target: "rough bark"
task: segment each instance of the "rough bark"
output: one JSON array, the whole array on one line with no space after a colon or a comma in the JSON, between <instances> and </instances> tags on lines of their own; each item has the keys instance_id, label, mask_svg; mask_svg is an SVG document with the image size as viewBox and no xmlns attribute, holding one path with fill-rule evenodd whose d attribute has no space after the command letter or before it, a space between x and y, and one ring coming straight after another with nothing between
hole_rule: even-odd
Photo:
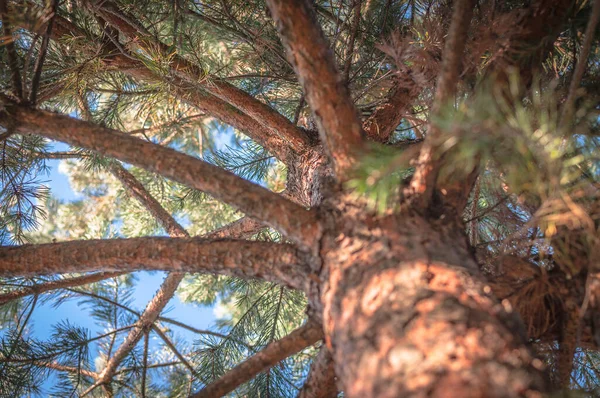
<instances>
[{"instance_id":1,"label":"rough bark","mask_svg":"<svg viewBox=\"0 0 600 398\"><path fill-rule=\"evenodd\" d=\"M327 42L316 20L312 4L307 0L290 1L270 0L267 3L287 51L287 55L293 65L319 129L321 140L332 159L337 177L343 181L354 164L363 147L363 135L361 123L348 91L336 69L334 60Z\"/></svg>"},{"instance_id":2,"label":"rough bark","mask_svg":"<svg viewBox=\"0 0 600 398\"><path fill-rule=\"evenodd\" d=\"M207 272L244 278L259 278L294 288L303 289L307 279L307 269L297 257L297 249L290 245L264 242L225 240L213 241L196 238L187 239L175 238L152 237L144 238L102 240L91 240L0 248L0 275L5 277L10 276L29 276L71 272L88 272L95 271L114 272L142 270L153 270L191 272Z\"/></svg>"},{"instance_id":3,"label":"rough bark","mask_svg":"<svg viewBox=\"0 0 600 398\"><path fill-rule=\"evenodd\" d=\"M297 398L336 398L338 395L338 390L336 384L334 365L331 354L327 348L324 345L320 350L317 356L313 361L309 375Z\"/></svg>"},{"instance_id":4,"label":"rough bark","mask_svg":"<svg viewBox=\"0 0 600 398\"><path fill-rule=\"evenodd\" d=\"M316 343L323 337L322 328L309 321L309 322L278 341L268 344L265 348L232 369L216 381L207 386L197 393L190 396L190 398L207 398L220 397L224 396L232 391L240 385L250 380L260 373L270 368L286 358Z\"/></svg>"},{"instance_id":5,"label":"rough bark","mask_svg":"<svg viewBox=\"0 0 600 398\"><path fill-rule=\"evenodd\" d=\"M363 215L362 209L338 205L334 208L343 213L336 223L338 233L326 232L321 251L325 269L320 278L325 284L319 289L323 307L322 313L327 345L333 353L337 375L341 382L341 387L347 397L396 397L400 396L445 397L452 390L455 397L489 397L540 396L545 389L545 381L542 376L542 362L534 358L525 345L526 337L518 316L508 311L494 299L469 251L459 223L446 220L432 221L407 213L375 220Z\"/></svg>"},{"instance_id":6,"label":"rough bark","mask_svg":"<svg viewBox=\"0 0 600 398\"><path fill-rule=\"evenodd\" d=\"M16 131L25 134L37 134L102 153L157 173L207 193L239 209L255 219L262 221L275 228L302 245L310 247L320 235L320 227L313 212L309 211L279 195L217 167L182 153L126 135L118 131L102 127L65 116L18 106L9 106L8 114L0 115L0 123L14 122Z\"/></svg>"}]
</instances>

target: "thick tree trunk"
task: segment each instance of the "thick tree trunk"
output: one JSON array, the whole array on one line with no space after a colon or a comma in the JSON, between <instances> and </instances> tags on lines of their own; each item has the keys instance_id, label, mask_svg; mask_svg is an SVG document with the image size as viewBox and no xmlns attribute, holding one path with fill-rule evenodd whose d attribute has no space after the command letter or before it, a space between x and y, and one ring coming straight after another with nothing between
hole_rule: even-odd
<instances>
[{"instance_id":1,"label":"thick tree trunk","mask_svg":"<svg viewBox=\"0 0 600 398\"><path fill-rule=\"evenodd\" d=\"M458 222L446 220L430 220L408 213L378 219L367 217L361 208L345 205L332 228L336 233L326 233L321 252L324 265L320 295L323 308L326 342L333 354L337 376L347 397L448 397L490 397L540 396L546 384L542 374L542 362L534 358L525 345L525 333L518 316L491 296L491 289L486 285L470 252ZM339 205L329 214L340 211Z\"/></svg>"}]
</instances>

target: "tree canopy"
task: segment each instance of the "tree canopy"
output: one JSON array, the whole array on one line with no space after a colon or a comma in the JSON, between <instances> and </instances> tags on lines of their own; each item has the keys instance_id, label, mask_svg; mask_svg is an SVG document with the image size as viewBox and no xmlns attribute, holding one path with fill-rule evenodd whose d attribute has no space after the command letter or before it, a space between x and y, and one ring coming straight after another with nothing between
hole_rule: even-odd
<instances>
[{"instance_id":1,"label":"tree canopy","mask_svg":"<svg viewBox=\"0 0 600 398\"><path fill-rule=\"evenodd\" d=\"M0 0L0 396L160 397L336 397L340 391L349 396L419 396L421 379L395 363L427 363L419 350L445 350L432 342L443 333L428 322L418 350L386 348L387 361L405 376L401 391L362 387L350 381L371 362L343 363L349 351L383 346L387 337L361 346L355 339L376 340L378 329L352 333L385 293L399 319L389 315L399 330L430 310L420 300L442 290L453 297L438 302L465 348L478 351L468 331L478 330L478 343L497 334L504 345L494 352L494 360L505 367L484 368L490 379L509 380L515 397L549 390L600 395L600 178L599 163L600 2L591 0L336 0L172 0ZM427 257L425 274L431 292L396 298L382 275L372 293L344 262L358 252L352 264L378 262L396 270ZM63 320L37 337L35 319L40 306L60 306L75 301L104 331L99 333ZM210 330L200 330L163 312L175 294L194 311L199 306L218 307L221 316ZM166 271L164 282L144 309L132 305L140 275L135 271ZM78 198L61 201L46 180L53 160L58 160ZM437 269L473 278L441 282ZM529 376L516 380L502 372L512 367ZM457 252L434 254L455 245ZM432 379L435 366L423 365ZM443 364L451 369L452 354Z\"/></svg>"}]
</instances>

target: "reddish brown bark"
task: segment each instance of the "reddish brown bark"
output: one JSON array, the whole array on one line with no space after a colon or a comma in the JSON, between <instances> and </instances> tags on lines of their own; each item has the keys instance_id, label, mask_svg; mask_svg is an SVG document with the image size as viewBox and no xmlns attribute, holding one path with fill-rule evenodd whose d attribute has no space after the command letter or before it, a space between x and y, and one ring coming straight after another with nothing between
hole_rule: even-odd
<instances>
[{"instance_id":1,"label":"reddish brown bark","mask_svg":"<svg viewBox=\"0 0 600 398\"><path fill-rule=\"evenodd\" d=\"M332 159L337 176L343 180L354 165L357 157L363 148L362 126L347 89L338 73L328 44L316 20L312 4L307 0L290 1L278 0L269 0L267 3L287 51L287 55L294 67L304 91L306 100L312 111L319 128L321 140Z\"/></svg>"},{"instance_id":2,"label":"reddish brown bark","mask_svg":"<svg viewBox=\"0 0 600 398\"><path fill-rule=\"evenodd\" d=\"M15 122L15 130L24 134L37 134L78 146L97 151L143 168L210 194L219 199L236 207L250 216L266 223L279 230L293 240L307 247L311 246L320 235L320 227L313 212L309 211L279 195L217 167L182 153L126 135L120 132L68 117L48 112L17 106L10 106L9 115L0 115L0 123Z\"/></svg>"},{"instance_id":3,"label":"reddish brown bark","mask_svg":"<svg viewBox=\"0 0 600 398\"><path fill-rule=\"evenodd\" d=\"M131 58L117 51L103 60L108 69L122 71L136 79L151 82L165 82L172 85L174 94L182 100L246 134L283 162L287 162L292 153L306 149L304 144L298 144L292 137L274 131L263 123L253 118L237 107L205 91L206 87L197 83L203 79L201 74L190 84L190 75L183 79L180 75L166 76L150 69L140 61ZM56 15L56 26L52 33L52 38L59 39L64 36L86 37L86 33L65 18ZM58 94L64 88L59 84L55 84L40 95L42 100L48 99ZM255 106L263 107L263 113L271 113L271 119L284 116L276 117L272 115L275 111L259 101L255 100L243 109ZM305 138L298 138L302 132L292 125L297 135L296 140ZM247 99L252 97L238 93L242 99ZM36 9L35 5L29 4L28 7ZM23 25L26 30L32 27ZM102 41L98 37L96 41Z\"/></svg>"},{"instance_id":4,"label":"reddish brown bark","mask_svg":"<svg viewBox=\"0 0 600 398\"><path fill-rule=\"evenodd\" d=\"M320 288L327 345L332 351L341 387L347 397L396 397L400 396L445 397L450 390L455 397L487 397L540 396L546 386L541 372L542 362L534 358L525 345L525 335L517 315L507 312L491 295L468 248L459 223L446 220L431 221L406 213L388 217L378 221L361 215L359 209L347 204L343 207L345 215L336 221L337 233L326 232L321 252L326 267L320 278L325 284Z\"/></svg>"},{"instance_id":5,"label":"reddish brown bark","mask_svg":"<svg viewBox=\"0 0 600 398\"><path fill-rule=\"evenodd\" d=\"M270 368L286 358L316 343L323 337L322 330L319 326L309 321L308 323L292 332L287 336L279 340L269 344L265 348L232 369L216 381L207 386L197 393L190 396L190 398L205 398L222 397L234 390L240 385L254 378L257 374Z\"/></svg>"},{"instance_id":6,"label":"reddish brown bark","mask_svg":"<svg viewBox=\"0 0 600 398\"><path fill-rule=\"evenodd\" d=\"M303 289L307 278L307 269L297 257L297 250L291 245L249 241L223 240L213 241L196 238L189 239L153 237L144 238L74 241L70 242L0 248L0 276L30 276L70 272L113 271L155 270L189 272L208 272L245 278L260 278L295 288Z\"/></svg>"},{"instance_id":7,"label":"reddish brown bark","mask_svg":"<svg viewBox=\"0 0 600 398\"><path fill-rule=\"evenodd\" d=\"M119 276L124 274L124 272L100 272L92 274L61 279L23 287L10 292L0 294L0 305L13 300L35 294L39 294L63 288L81 286Z\"/></svg>"},{"instance_id":8,"label":"reddish brown bark","mask_svg":"<svg viewBox=\"0 0 600 398\"><path fill-rule=\"evenodd\" d=\"M164 44L156 41L135 19L132 15L126 14L110 1L103 1L94 11L110 24L120 31L125 36L146 51L154 52L158 49L166 56L170 56L172 70L193 85L197 85L218 98L236 107L268 128L271 134L275 134L283 139L293 151L303 151L309 148L310 142L307 136L287 119L272 108L229 83L218 78L207 76L200 66L193 64L184 58L170 53L168 47Z\"/></svg>"},{"instance_id":9,"label":"reddish brown bark","mask_svg":"<svg viewBox=\"0 0 600 398\"><path fill-rule=\"evenodd\" d=\"M444 48L442 68L437 81L435 97L431 116L436 117L442 108L449 105L454 100L461 64L470 23L473 13L474 0L460 0L455 2L452 18ZM436 149L439 145L440 133L439 128L431 122L430 127L417 161L414 175L410 182L409 192L418 196L418 206L424 210L430 205L441 163L436 157Z\"/></svg>"},{"instance_id":10,"label":"reddish brown bark","mask_svg":"<svg viewBox=\"0 0 600 398\"><path fill-rule=\"evenodd\" d=\"M336 384L334 365L331 355L327 347L323 346L320 350L317 356L313 361L309 375L297 398L336 398L338 395L338 390Z\"/></svg>"},{"instance_id":11,"label":"reddish brown bark","mask_svg":"<svg viewBox=\"0 0 600 398\"><path fill-rule=\"evenodd\" d=\"M396 128L407 113L408 107L412 104L419 94L420 88L414 80L409 76L402 76L397 78L387 94L385 102L376 108L375 110L363 124L364 131L369 139L381 143L387 143Z\"/></svg>"}]
</instances>

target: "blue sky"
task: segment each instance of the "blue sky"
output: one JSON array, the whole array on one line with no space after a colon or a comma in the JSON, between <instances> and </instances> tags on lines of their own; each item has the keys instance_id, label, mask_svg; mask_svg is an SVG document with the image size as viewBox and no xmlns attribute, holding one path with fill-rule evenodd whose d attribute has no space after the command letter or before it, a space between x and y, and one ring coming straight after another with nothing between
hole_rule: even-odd
<instances>
[{"instance_id":1,"label":"blue sky","mask_svg":"<svg viewBox=\"0 0 600 398\"><path fill-rule=\"evenodd\" d=\"M106 332L105 325L101 325L89 315L88 307L78 304L78 300L74 299L63 303L57 308L52 307L51 302L39 304L34 311L29 332L32 337L46 340L52 332L52 326L62 321L87 328L92 336ZM191 304L183 304L176 295L169 303L162 314L199 329L210 329L216 319L212 308L202 307ZM136 272L137 280L133 297L132 309L141 312L157 291L166 275L166 272ZM45 178L53 196L64 201L72 201L82 198L71 189L68 177L59 170L60 160L49 160L47 164L49 168L49 176ZM201 337L180 327L165 324L175 333L175 340L184 340L191 343ZM70 147L61 143L55 143L50 150L57 151L68 151ZM92 346L90 351L92 364L97 351ZM44 387L50 388L54 381L54 377L50 377Z\"/></svg>"}]
</instances>

